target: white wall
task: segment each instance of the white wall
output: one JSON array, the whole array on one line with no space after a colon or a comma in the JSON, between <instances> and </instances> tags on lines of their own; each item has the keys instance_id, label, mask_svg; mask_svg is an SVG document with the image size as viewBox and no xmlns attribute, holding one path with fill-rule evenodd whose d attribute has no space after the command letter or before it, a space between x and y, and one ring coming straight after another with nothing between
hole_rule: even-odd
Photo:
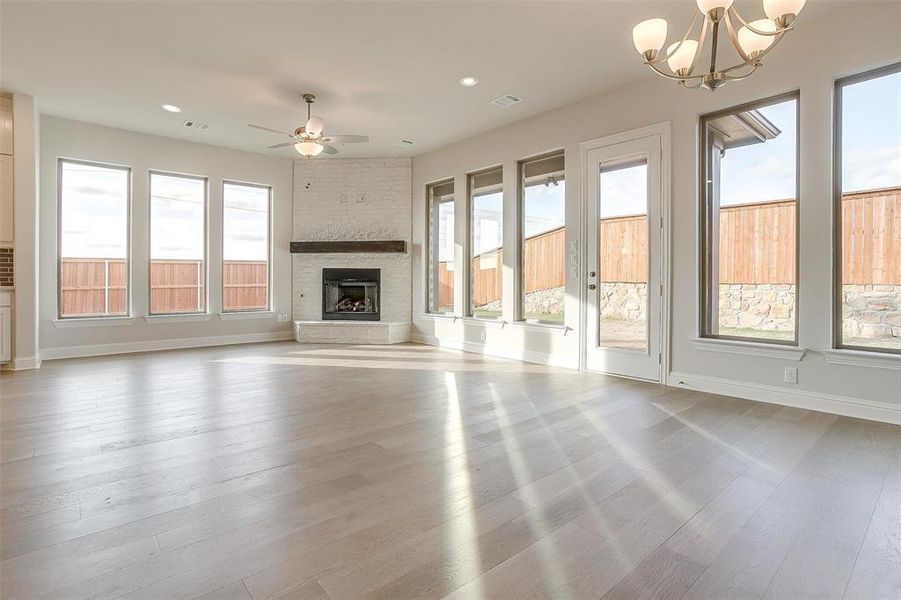
<instances>
[{"instance_id":1,"label":"white wall","mask_svg":"<svg viewBox=\"0 0 901 600\"><path fill-rule=\"evenodd\" d=\"M27 369L40 367L39 344L39 326L37 317L39 312L39 276L44 271L38 258L39 234L41 229L37 211L38 195L43 187L39 181L38 167L39 159L39 117L34 97L25 94L13 93L14 183L14 229L15 247L14 272L15 294L14 298L12 364L14 369Z\"/></svg>"},{"instance_id":2,"label":"white wall","mask_svg":"<svg viewBox=\"0 0 901 600\"><path fill-rule=\"evenodd\" d=\"M821 351L831 347L832 96L834 79L889 64L901 58L901 39L896 28L901 19L901 2L868 3L863 22L858 8L838 10L816 20L798 19L797 27L767 59L763 69L746 81L730 83L715 93L686 90L655 76L618 90L534 117L415 158L413 163L414 329L419 340L578 367L579 335L462 320L452 321L424 317L425 289L424 239L426 220L425 187L427 183L454 176L458 198L466 192L465 173L500 164L504 166L505 202L510 207L515 197L517 160L564 147L566 153L567 207L567 290L566 325L579 330L578 300L581 294L578 259L569 252L572 241L580 244L580 142L661 122L672 123L672 304L671 385L680 383L778 402L824 407L828 401L842 405L834 410L891 420L901 419L901 370L828 364ZM801 142L800 197L800 346L809 350L801 362L698 350L691 341L698 336L697 133L698 115L800 88ZM783 384L783 367L799 366L799 385ZM640 70L641 56L634 54L635 68ZM591 60L595 57L577 56L573 61ZM863 400L858 414L854 399ZM505 248L516 238L506 237ZM622 43L629 43L626 29Z\"/></svg>"},{"instance_id":3,"label":"white wall","mask_svg":"<svg viewBox=\"0 0 901 600\"><path fill-rule=\"evenodd\" d=\"M40 349L43 358L272 339L287 339L291 337L290 323L277 321L275 314L291 312L291 272L289 248L292 210L292 160L154 136L42 115L40 137L41 145L40 258L45 267L40 274ZM57 162L60 157L130 166L132 170L131 300L133 324L67 327L57 322L57 270ZM149 174L150 169L206 176L209 184L208 272L209 276L209 319L199 321L192 317L149 322L142 317L148 314L148 260ZM227 179L271 185L273 190L272 314L262 318L223 320L218 316L222 309L221 285L222 233L222 179Z\"/></svg>"}]
</instances>

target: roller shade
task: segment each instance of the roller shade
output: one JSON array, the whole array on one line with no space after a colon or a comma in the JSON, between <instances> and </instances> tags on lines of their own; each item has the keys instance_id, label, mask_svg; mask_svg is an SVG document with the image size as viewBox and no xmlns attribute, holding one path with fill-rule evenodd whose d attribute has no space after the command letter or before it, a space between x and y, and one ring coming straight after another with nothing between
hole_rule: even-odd
<instances>
[{"instance_id":1,"label":"roller shade","mask_svg":"<svg viewBox=\"0 0 901 600\"><path fill-rule=\"evenodd\" d=\"M454 180L440 182L430 185L431 195L433 199L439 200L452 197L454 193Z\"/></svg>"},{"instance_id":2,"label":"roller shade","mask_svg":"<svg viewBox=\"0 0 901 600\"><path fill-rule=\"evenodd\" d=\"M485 188L496 188L502 186L502 167L470 175L470 182L473 193L484 191Z\"/></svg>"},{"instance_id":3,"label":"roller shade","mask_svg":"<svg viewBox=\"0 0 901 600\"><path fill-rule=\"evenodd\" d=\"M556 154L536 159L523 163L523 176L526 181L536 178L545 178L552 175L556 175L559 179L563 174L566 166L563 152Z\"/></svg>"}]
</instances>

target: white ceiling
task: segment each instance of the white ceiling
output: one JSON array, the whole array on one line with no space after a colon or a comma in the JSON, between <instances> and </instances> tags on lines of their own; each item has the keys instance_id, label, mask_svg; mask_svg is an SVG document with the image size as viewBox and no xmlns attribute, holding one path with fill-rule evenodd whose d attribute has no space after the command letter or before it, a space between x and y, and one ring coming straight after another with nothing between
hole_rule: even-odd
<instances>
[{"instance_id":1,"label":"white ceiling","mask_svg":"<svg viewBox=\"0 0 901 600\"><path fill-rule=\"evenodd\" d=\"M670 21L670 39L681 34L694 10L694 0L644 1L447 2L443 1L390 2L293 2L233 1L63 2L2 0L0 10L0 88L35 95L42 113L154 134L289 157L294 149L263 150L283 138L244 127L248 122L288 131L306 119L299 94L309 91L318 96L315 112L326 118L326 134L354 133L370 135L370 143L342 147L340 157L400 156L417 154L649 76L631 42L631 26L645 18L661 15ZM506 110L489 105L489 100L508 92L525 100ZM759 1L739 0L747 18L763 16ZM209 123L207 131L188 130L181 124L188 119ZM481 80L475 88L462 88L457 81L470 73ZM822 0L805 9L804 18L825 10ZM164 102L184 108L178 116L160 110ZM411 148L398 147L396 141L407 138L416 142Z\"/></svg>"}]
</instances>

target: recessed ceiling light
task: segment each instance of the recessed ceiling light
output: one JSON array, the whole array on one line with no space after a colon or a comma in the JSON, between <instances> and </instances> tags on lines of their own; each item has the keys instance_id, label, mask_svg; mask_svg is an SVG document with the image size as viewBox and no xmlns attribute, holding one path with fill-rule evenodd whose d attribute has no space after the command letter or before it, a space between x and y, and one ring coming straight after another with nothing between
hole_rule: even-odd
<instances>
[{"instance_id":1,"label":"recessed ceiling light","mask_svg":"<svg viewBox=\"0 0 901 600\"><path fill-rule=\"evenodd\" d=\"M179 113L181 112L181 108L175 105L168 104L164 104L160 107L166 111L173 113Z\"/></svg>"},{"instance_id":2,"label":"recessed ceiling light","mask_svg":"<svg viewBox=\"0 0 901 600\"><path fill-rule=\"evenodd\" d=\"M478 80L475 76L465 76L459 80L460 84L465 87L472 87L478 84Z\"/></svg>"}]
</instances>

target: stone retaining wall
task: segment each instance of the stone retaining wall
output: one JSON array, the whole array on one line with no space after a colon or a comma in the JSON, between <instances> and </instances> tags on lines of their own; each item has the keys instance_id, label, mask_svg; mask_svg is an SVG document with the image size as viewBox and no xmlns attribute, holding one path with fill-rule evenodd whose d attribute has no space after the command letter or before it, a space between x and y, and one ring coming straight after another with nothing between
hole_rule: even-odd
<instances>
[{"instance_id":1,"label":"stone retaining wall","mask_svg":"<svg viewBox=\"0 0 901 600\"><path fill-rule=\"evenodd\" d=\"M790 332L794 331L795 295L795 286L790 284L720 284L719 289L719 326L727 328L753 329L757 330Z\"/></svg>"},{"instance_id":2,"label":"stone retaining wall","mask_svg":"<svg viewBox=\"0 0 901 600\"><path fill-rule=\"evenodd\" d=\"M843 337L901 341L901 285L843 285Z\"/></svg>"}]
</instances>

